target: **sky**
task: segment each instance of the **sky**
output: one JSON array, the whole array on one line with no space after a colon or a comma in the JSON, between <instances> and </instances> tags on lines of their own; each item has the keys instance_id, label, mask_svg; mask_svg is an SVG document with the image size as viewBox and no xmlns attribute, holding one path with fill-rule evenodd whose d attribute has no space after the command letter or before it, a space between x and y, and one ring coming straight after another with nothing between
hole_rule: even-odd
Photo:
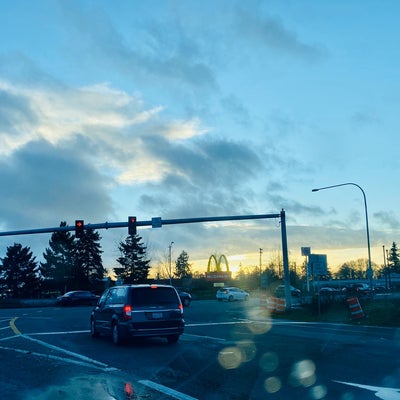
<instances>
[{"instance_id":1,"label":"sky","mask_svg":"<svg viewBox=\"0 0 400 400\"><path fill-rule=\"evenodd\" d=\"M383 265L383 248L399 242L400 218L398 205L399 127L398 111L400 100L398 69L400 53L399 1L356 0L325 2L314 0L238 1L98 0L5 0L0 3L0 184L3 190L0 202L0 232L60 226L62 220L72 227L76 218L86 223L123 222L133 214L139 221L238 215L275 214L285 209L289 259L302 264L301 247L308 246L314 254L326 254L331 269L346 261L367 257L365 192L371 247L372 262ZM263 248L261 263L267 263L281 251L280 221L276 219L254 220L139 228L153 266L166 262L170 244L173 261L184 250L197 271L204 269L211 254L225 254L232 268L259 264L259 248ZM17 243L30 247L40 262L51 234L0 236L0 258L5 256L7 247ZM125 228L100 230L104 266L110 270L117 266L118 244L128 236ZM311 189L352 182L360 186L348 185L315 192Z\"/></svg>"}]
</instances>

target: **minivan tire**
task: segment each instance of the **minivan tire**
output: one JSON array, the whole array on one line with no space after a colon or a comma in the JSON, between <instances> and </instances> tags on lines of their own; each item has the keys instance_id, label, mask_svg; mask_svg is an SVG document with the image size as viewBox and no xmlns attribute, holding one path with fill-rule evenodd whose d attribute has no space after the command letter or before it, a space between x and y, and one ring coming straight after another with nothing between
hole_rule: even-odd
<instances>
[{"instance_id":1,"label":"minivan tire","mask_svg":"<svg viewBox=\"0 0 400 400\"><path fill-rule=\"evenodd\" d=\"M112 326L112 340L115 345L120 345L123 343L123 339L121 336L120 330L117 322L114 322Z\"/></svg>"},{"instance_id":2,"label":"minivan tire","mask_svg":"<svg viewBox=\"0 0 400 400\"><path fill-rule=\"evenodd\" d=\"M99 334L96 328L94 319L92 317L90 324L90 331L92 338L95 338L99 336Z\"/></svg>"},{"instance_id":3,"label":"minivan tire","mask_svg":"<svg viewBox=\"0 0 400 400\"><path fill-rule=\"evenodd\" d=\"M176 343L179 339L179 335L169 335L171 336L167 336L167 339L168 343L173 344L171 343Z\"/></svg>"}]
</instances>

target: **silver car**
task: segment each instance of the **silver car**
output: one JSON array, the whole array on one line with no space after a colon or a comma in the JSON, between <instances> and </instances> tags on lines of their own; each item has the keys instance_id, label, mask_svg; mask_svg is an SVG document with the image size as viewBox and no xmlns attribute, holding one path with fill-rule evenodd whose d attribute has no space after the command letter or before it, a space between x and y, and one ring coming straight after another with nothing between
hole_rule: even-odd
<instances>
[{"instance_id":1,"label":"silver car","mask_svg":"<svg viewBox=\"0 0 400 400\"><path fill-rule=\"evenodd\" d=\"M250 296L248 292L239 288L233 287L223 287L225 288L220 288L217 292L216 297L218 301L224 301L222 300L230 301L241 300L248 301Z\"/></svg>"}]
</instances>

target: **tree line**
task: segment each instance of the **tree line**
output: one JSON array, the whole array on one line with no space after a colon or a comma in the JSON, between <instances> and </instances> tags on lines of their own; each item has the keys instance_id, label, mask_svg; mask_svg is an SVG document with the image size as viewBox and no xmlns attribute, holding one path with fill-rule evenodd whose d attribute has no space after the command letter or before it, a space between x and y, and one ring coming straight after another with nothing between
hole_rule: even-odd
<instances>
[{"instance_id":1,"label":"tree line","mask_svg":"<svg viewBox=\"0 0 400 400\"><path fill-rule=\"evenodd\" d=\"M90 290L96 292L104 291L107 279L102 259L101 236L96 230L86 229L81 238L77 239L70 231L54 232L49 241L49 246L44 250L42 262L37 262L29 247L23 247L19 242L7 247L5 258L0 258L0 298L5 293L9 296L16 298L31 297L41 297L45 292L49 295L56 292L61 293L72 290ZM147 253L147 248L138 234L127 236L124 241L119 242L118 247L120 255L116 260L120 266L113 269L118 281L128 284L149 282L150 262ZM278 259L261 268L260 267L246 268L240 267L236 280L250 289L259 287L262 274L268 283L283 279L282 261ZM360 259L342 264L335 273L328 272L326 279L366 279L367 260ZM374 278L390 277L390 273L400 273L400 257L397 245L394 241L387 255L387 265L381 268L374 265ZM188 281L192 278L204 278L204 274L192 273L187 251L182 251L176 260L173 274L176 279ZM306 272L306 264L298 269L295 262L290 264L290 280L293 285L300 286L304 283ZM64 220L59 226L64 227L68 225ZM159 273L157 279L161 278Z\"/></svg>"}]
</instances>

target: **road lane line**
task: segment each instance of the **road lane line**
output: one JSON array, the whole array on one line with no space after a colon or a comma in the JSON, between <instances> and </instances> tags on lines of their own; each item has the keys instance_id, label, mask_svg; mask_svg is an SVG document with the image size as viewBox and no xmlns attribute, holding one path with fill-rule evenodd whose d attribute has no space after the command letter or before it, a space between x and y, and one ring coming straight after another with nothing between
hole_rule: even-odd
<instances>
[{"instance_id":1,"label":"road lane line","mask_svg":"<svg viewBox=\"0 0 400 400\"><path fill-rule=\"evenodd\" d=\"M78 353L73 352L59 347L42 341L31 337L26 335L20 335L24 338L42 345L53 350L55 350L73 357L75 357L82 360L86 362L89 362L95 364L104 368L108 367L108 365L104 363L98 361L85 356Z\"/></svg>"},{"instance_id":2,"label":"road lane line","mask_svg":"<svg viewBox=\"0 0 400 400\"><path fill-rule=\"evenodd\" d=\"M13 318L10 322L10 326L13 331L16 335L21 335L21 333L15 325L15 321L19 318L17 317Z\"/></svg>"},{"instance_id":3,"label":"road lane line","mask_svg":"<svg viewBox=\"0 0 400 400\"><path fill-rule=\"evenodd\" d=\"M26 333L26 335L31 336L38 336L57 335L62 335L75 334L86 333L90 333L90 331L88 330L81 330L77 331L66 331L48 332L44 332L30 333Z\"/></svg>"},{"instance_id":4,"label":"road lane line","mask_svg":"<svg viewBox=\"0 0 400 400\"><path fill-rule=\"evenodd\" d=\"M0 330L5 330L10 328L11 327L8 326L0 328Z\"/></svg>"},{"instance_id":5,"label":"road lane line","mask_svg":"<svg viewBox=\"0 0 400 400\"><path fill-rule=\"evenodd\" d=\"M8 347L0 346L0 350L5 350L12 351L23 354L27 355L31 355L44 358L60 361L85 367L93 368L107 372L115 371L119 370L117 368L109 367L104 367L95 365L92 363L71 359L69 358L61 357L49 354L45 354L36 352Z\"/></svg>"},{"instance_id":6,"label":"road lane line","mask_svg":"<svg viewBox=\"0 0 400 400\"><path fill-rule=\"evenodd\" d=\"M195 398L167 387L163 385L147 380L139 380L138 382L144 385L162 393L179 400L199 400Z\"/></svg>"},{"instance_id":7,"label":"road lane line","mask_svg":"<svg viewBox=\"0 0 400 400\"><path fill-rule=\"evenodd\" d=\"M246 324L249 324L253 322L251 321L233 321L231 322L213 322L199 323L185 324L185 327L208 326L212 326L227 325Z\"/></svg>"},{"instance_id":8,"label":"road lane line","mask_svg":"<svg viewBox=\"0 0 400 400\"><path fill-rule=\"evenodd\" d=\"M206 339L218 342L225 343L225 344L227 343L227 339L220 338L209 336L198 335L185 333L183 335L183 339L192 337L198 339Z\"/></svg>"}]
</instances>

